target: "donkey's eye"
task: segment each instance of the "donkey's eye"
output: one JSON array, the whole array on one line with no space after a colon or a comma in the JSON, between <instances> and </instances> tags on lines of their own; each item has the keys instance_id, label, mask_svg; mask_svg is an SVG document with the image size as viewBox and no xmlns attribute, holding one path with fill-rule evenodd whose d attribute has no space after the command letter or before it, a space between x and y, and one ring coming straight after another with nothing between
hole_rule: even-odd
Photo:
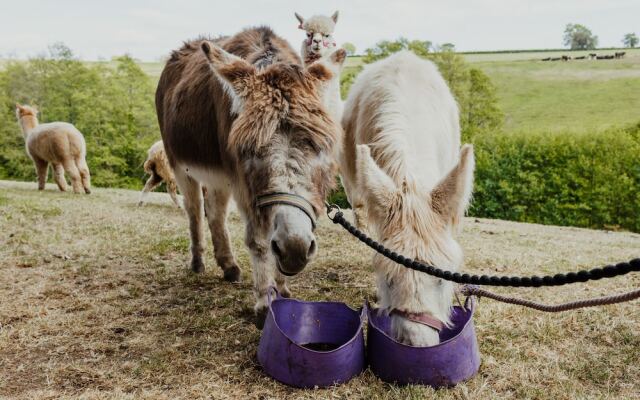
<instances>
[{"instance_id":1,"label":"donkey's eye","mask_svg":"<svg viewBox=\"0 0 640 400\"><path fill-rule=\"evenodd\" d=\"M322 35L326 38L327 38L331 35L327 34Z\"/></svg>"},{"instance_id":2,"label":"donkey's eye","mask_svg":"<svg viewBox=\"0 0 640 400\"><path fill-rule=\"evenodd\" d=\"M307 37L311 37L312 35L312 33L308 32L307 35Z\"/></svg>"}]
</instances>

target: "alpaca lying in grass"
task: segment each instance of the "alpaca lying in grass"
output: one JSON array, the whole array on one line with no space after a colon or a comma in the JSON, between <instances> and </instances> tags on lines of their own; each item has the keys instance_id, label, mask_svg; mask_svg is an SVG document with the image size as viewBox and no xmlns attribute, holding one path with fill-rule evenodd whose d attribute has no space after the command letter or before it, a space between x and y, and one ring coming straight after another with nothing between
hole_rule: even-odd
<instances>
[{"instance_id":1,"label":"alpaca lying in grass","mask_svg":"<svg viewBox=\"0 0 640 400\"><path fill-rule=\"evenodd\" d=\"M295 15L299 22L299 29L305 30L307 37L302 43L301 55L304 63L306 65L328 54L336 48L336 42L333 35L338 18L340 12L336 11L331 17L316 15L306 20L296 12Z\"/></svg>"},{"instance_id":2,"label":"alpaca lying in grass","mask_svg":"<svg viewBox=\"0 0 640 400\"><path fill-rule=\"evenodd\" d=\"M38 123L36 108L25 105L16 104L16 116L21 127L25 141L27 152L34 162L38 178L38 190L44 190L48 175L49 163L53 166L55 181L61 191L66 191L67 185L64 175L65 171L69 174L74 192L81 193L83 189L86 194L90 194L90 173L86 161L86 144L82 133L71 124L62 122L55 122L43 124Z\"/></svg>"},{"instance_id":3,"label":"alpaca lying in grass","mask_svg":"<svg viewBox=\"0 0 640 400\"><path fill-rule=\"evenodd\" d=\"M178 208L182 208L177 196L177 187L174 174L167 158L162 140L153 144L148 151L148 156L143 166L146 173L150 175L144 187L140 196L139 205L143 205L147 193L155 189L164 181L166 184L167 190L172 200Z\"/></svg>"},{"instance_id":4,"label":"alpaca lying in grass","mask_svg":"<svg viewBox=\"0 0 640 400\"><path fill-rule=\"evenodd\" d=\"M449 88L433 63L404 50L366 67L354 82L347 100L343 119L344 139L340 162L341 175L348 199L353 206L358 226L369 225L374 236L385 246L403 255L449 271L456 271L462 266L463 254L455 236L471 197L474 167L473 149L469 144L460 148L460 132L458 108ZM429 346L439 343L439 331L450 322L453 288L451 283L400 266L376 253L373 259L377 277L377 289L380 306L392 315L392 335L400 342L415 346Z\"/></svg>"}]
</instances>

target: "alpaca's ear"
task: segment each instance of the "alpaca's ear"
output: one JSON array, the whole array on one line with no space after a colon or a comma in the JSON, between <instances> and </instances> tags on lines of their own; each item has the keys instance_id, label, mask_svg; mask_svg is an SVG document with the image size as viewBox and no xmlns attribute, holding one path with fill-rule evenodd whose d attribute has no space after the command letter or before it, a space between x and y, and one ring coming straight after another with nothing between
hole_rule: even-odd
<instances>
[{"instance_id":1,"label":"alpaca's ear","mask_svg":"<svg viewBox=\"0 0 640 400\"><path fill-rule=\"evenodd\" d=\"M255 76L256 72L255 67L247 62L243 59L227 52L218 46L207 41L203 41L201 45L202 50L210 64L212 69L223 84L227 92L233 100L233 104L232 111L236 113L241 109L243 100L249 93L248 87Z\"/></svg>"},{"instance_id":2,"label":"alpaca's ear","mask_svg":"<svg viewBox=\"0 0 640 400\"><path fill-rule=\"evenodd\" d=\"M298 27L299 29L303 29L304 19L301 15L296 12L295 11L295 16L299 22L299 26Z\"/></svg>"},{"instance_id":3,"label":"alpaca's ear","mask_svg":"<svg viewBox=\"0 0 640 400\"><path fill-rule=\"evenodd\" d=\"M368 145L358 145L356 151L357 155L356 162L356 178L358 190L363 194L367 205L367 211L378 220L386 218L392 200L394 195L397 191L395 184L387 174L379 168L371 156L370 149Z\"/></svg>"},{"instance_id":4,"label":"alpaca's ear","mask_svg":"<svg viewBox=\"0 0 640 400\"><path fill-rule=\"evenodd\" d=\"M461 221L470 202L473 188L473 178L475 166L475 161L473 147L472 145L464 145L461 150L460 159L458 163L440 183L435 187L431 193L432 207L437 212L449 223L455 226Z\"/></svg>"},{"instance_id":5,"label":"alpaca's ear","mask_svg":"<svg viewBox=\"0 0 640 400\"><path fill-rule=\"evenodd\" d=\"M339 13L338 9L337 11L335 11L333 15L332 14L331 18L335 24L336 23L338 22Z\"/></svg>"}]
</instances>

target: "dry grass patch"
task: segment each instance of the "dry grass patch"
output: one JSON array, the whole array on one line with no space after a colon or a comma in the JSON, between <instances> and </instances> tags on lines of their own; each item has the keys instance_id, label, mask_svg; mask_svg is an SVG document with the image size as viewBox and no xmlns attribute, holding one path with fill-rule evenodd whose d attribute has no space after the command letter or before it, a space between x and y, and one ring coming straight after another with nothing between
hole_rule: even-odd
<instances>
[{"instance_id":1,"label":"dry grass patch","mask_svg":"<svg viewBox=\"0 0 640 400\"><path fill-rule=\"evenodd\" d=\"M51 187L39 194L35 184L0 183L0 398L94 398L98 399L249 398L261 399L362 398L396 399L433 397L438 399L503 398L571 399L576 398L640 398L640 319L637 302L552 315L481 300L476 319L483 364L477 377L455 388L437 391L422 387L397 387L381 382L368 371L347 384L325 390L297 390L281 385L262 374L255 355L260 333L253 325L249 261L242 242L243 228L237 215L232 214L230 232L243 272L244 284L226 284L213 260L210 244L207 250L207 273L197 277L187 272L188 256L187 222L165 194L154 194L148 207L136 207L138 192L98 189L90 196L59 193ZM468 219L462 238L468 272L518 274L561 271L638 257L640 235L485 220ZM291 288L296 298L344 301L356 308L376 293L368 250L324 218L318 229L320 252L313 264L292 281ZM519 295L552 303L622 291L640 286L640 276L636 275L566 288L518 290Z\"/></svg>"}]
</instances>

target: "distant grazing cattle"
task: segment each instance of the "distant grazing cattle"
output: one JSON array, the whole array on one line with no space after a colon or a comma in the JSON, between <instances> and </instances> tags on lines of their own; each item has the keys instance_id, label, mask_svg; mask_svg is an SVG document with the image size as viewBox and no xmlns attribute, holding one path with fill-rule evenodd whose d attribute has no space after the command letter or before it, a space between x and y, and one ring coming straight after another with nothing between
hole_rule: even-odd
<instances>
[{"instance_id":1,"label":"distant grazing cattle","mask_svg":"<svg viewBox=\"0 0 640 400\"><path fill-rule=\"evenodd\" d=\"M596 53L590 53L589 56L591 59L596 59L597 55Z\"/></svg>"},{"instance_id":2,"label":"distant grazing cattle","mask_svg":"<svg viewBox=\"0 0 640 400\"><path fill-rule=\"evenodd\" d=\"M586 59L586 56L582 56L578 57L574 57L575 60L581 60Z\"/></svg>"},{"instance_id":3,"label":"distant grazing cattle","mask_svg":"<svg viewBox=\"0 0 640 400\"><path fill-rule=\"evenodd\" d=\"M568 61L572 59L570 56L562 55L561 59L564 61Z\"/></svg>"},{"instance_id":4,"label":"distant grazing cattle","mask_svg":"<svg viewBox=\"0 0 640 400\"><path fill-rule=\"evenodd\" d=\"M542 59L542 61L550 61L551 59L551 57L547 57L547 58Z\"/></svg>"},{"instance_id":5,"label":"distant grazing cattle","mask_svg":"<svg viewBox=\"0 0 640 400\"><path fill-rule=\"evenodd\" d=\"M618 59L620 59L624 57L626 53L627 52L616 52L615 54L615 58Z\"/></svg>"}]
</instances>

